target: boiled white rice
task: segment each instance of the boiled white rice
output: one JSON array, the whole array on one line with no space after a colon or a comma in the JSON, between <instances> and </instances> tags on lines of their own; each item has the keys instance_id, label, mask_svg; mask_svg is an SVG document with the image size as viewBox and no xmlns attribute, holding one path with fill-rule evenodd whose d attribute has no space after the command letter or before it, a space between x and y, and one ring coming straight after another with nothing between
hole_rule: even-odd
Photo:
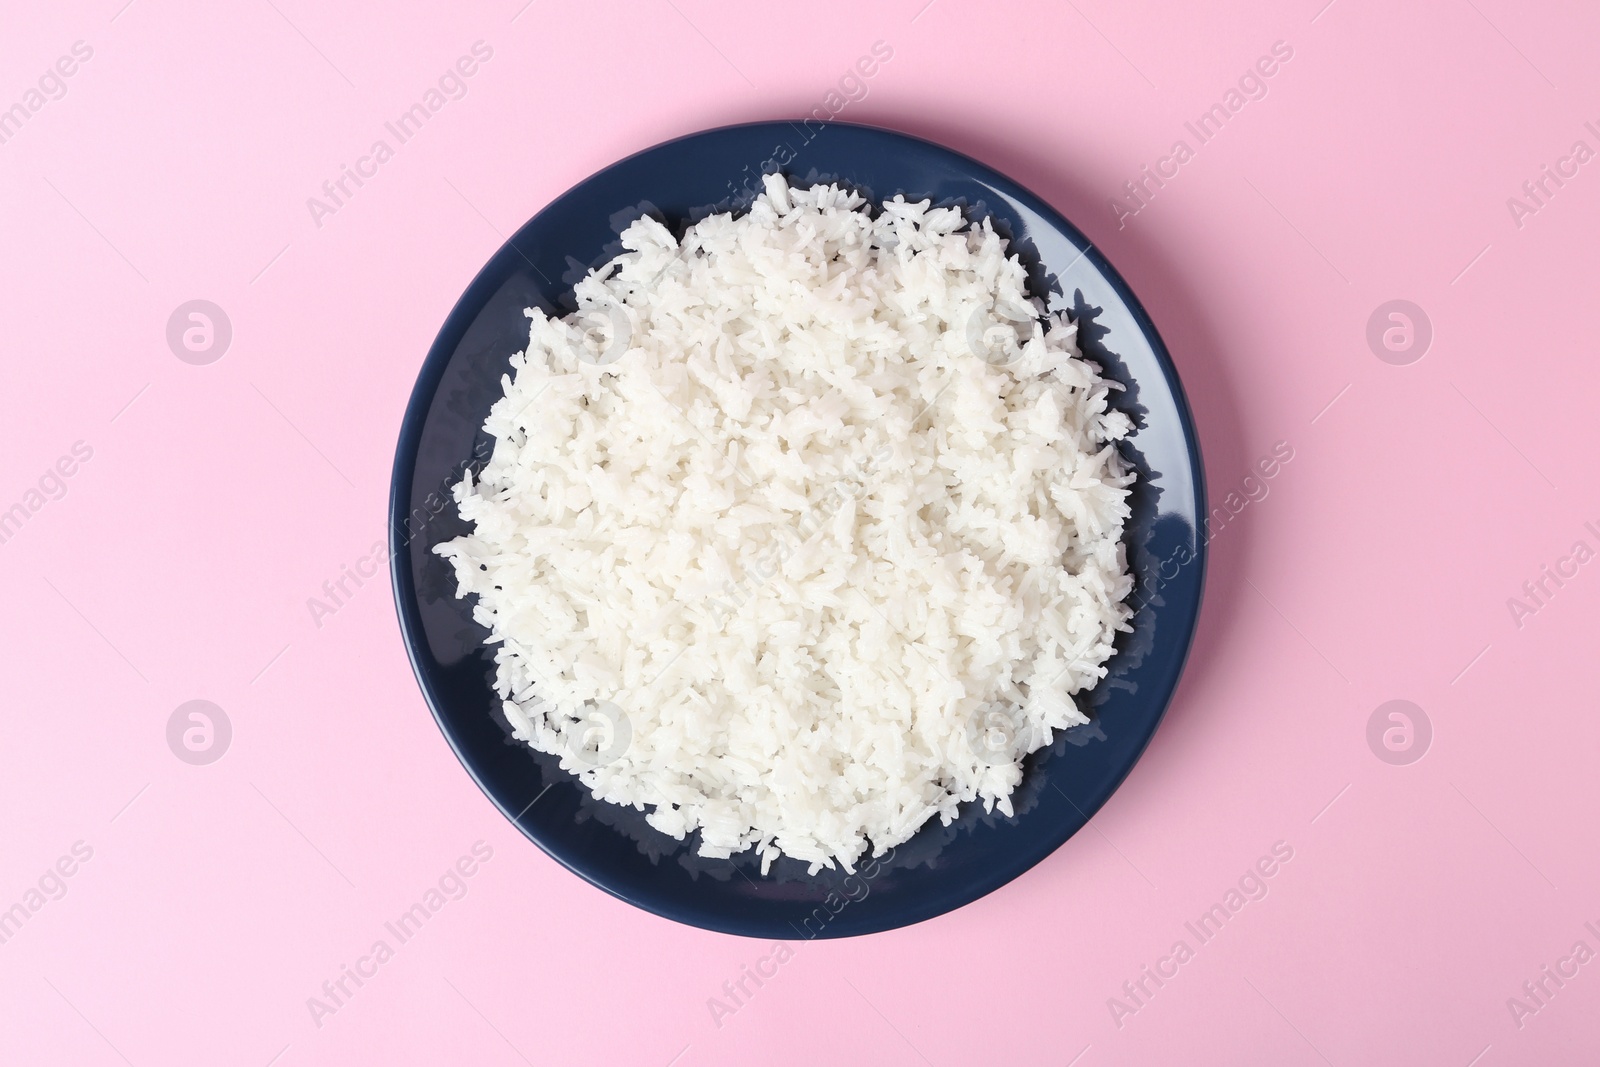
<instances>
[{"instance_id":1,"label":"boiled white rice","mask_svg":"<svg viewBox=\"0 0 1600 1067\"><path fill-rule=\"evenodd\" d=\"M531 336L484 425L498 443L479 478L464 477L454 497L475 533L439 546L496 648L497 686L516 737L554 756L601 799L648 810L651 826L680 839L698 828L705 857L758 849L765 866L781 852L820 868L903 843L932 815L951 822L963 802L978 800L1008 815L1023 756L1085 719L1072 700L1104 676L1132 585L1120 541L1132 477L1115 448L1131 424L1107 404L1111 384L1078 355L1075 324L1027 297L1025 270L986 221L969 228L960 210L892 199L875 212L859 195L828 184L801 190L772 175L747 213L710 215L678 239L648 216L622 233L624 252L577 283L578 312L560 319L530 308Z\"/></svg>"}]
</instances>

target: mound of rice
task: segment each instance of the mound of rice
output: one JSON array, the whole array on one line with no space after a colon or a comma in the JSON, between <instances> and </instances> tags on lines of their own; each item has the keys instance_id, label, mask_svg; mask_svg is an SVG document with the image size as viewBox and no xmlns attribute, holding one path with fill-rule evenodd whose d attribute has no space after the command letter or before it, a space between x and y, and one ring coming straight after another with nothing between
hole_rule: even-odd
<instances>
[{"instance_id":1,"label":"mound of rice","mask_svg":"<svg viewBox=\"0 0 1600 1067\"><path fill-rule=\"evenodd\" d=\"M892 199L875 212L860 196L829 184L801 190L772 175L747 213L710 215L678 239L648 216L622 233L623 252L576 285L577 312L560 320L530 308L531 336L483 427L498 443L481 474L454 487L457 506L476 532L439 546L496 647L497 685L516 738L555 756L602 800L649 810L649 824L679 840L698 828L700 855L722 857L756 847L765 869L780 852L811 864L846 868L905 841L930 817L953 821L961 803L977 800L1008 815L1023 756L1085 719L1072 699L1104 677L1132 584L1120 542L1132 477L1115 450L1131 424L1107 404L1111 384L1078 355L1075 325L1027 298L1024 269L986 222L969 227L960 210Z\"/></svg>"}]
</instances>

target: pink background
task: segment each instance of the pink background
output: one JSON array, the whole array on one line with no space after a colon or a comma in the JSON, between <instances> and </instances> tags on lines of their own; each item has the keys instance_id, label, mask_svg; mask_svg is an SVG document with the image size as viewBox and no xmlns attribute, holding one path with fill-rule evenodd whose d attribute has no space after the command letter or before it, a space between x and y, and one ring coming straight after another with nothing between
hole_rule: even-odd
<instances>
[{"instance_id":1,"label":"pink background","mask_svg":"<svg viewBox=\"0 0 1600 1067\"><path fill-rule=\"evenodd\" d=\"M0 404L0 507L28 512L0 549L6 671L0 909L21 903L77 841L93 855L0 946L0 1062L108 1064L619 1063L1447 1064L1580 1064L1600 1049L1600 961L1585 964L1537 1011L1515 1018L1506 1001L1600 928L1596 690L1600 565L1589 563L1520 621L1507 602L1600 525L1594 287L1600 236L1600 162L1585 165L1519 226L1506 201L1600 125L1599 17L1580 0L1230 4L818 2L796 8L703 0L586 4L497 0L428 11L280 0L11 3L0 36L0 108L19 102L78 40L93 54L0 148L0 270L9 352ZM766 986L718 1025L706 1003L774 947L671 924L593 891L521 838L468 780L430 719L405 660L386 583L371 581L318 627L306 603L379 540L397 424L424 352L464 285L507 235L557 194L618 157L672 136L735 121L797 115L818 107L877 40L894 51L839 115L933 137L1006 171L1074 218L1126 276L1163 332L1189 388L1217 500L1281 440L1295 457L1216 538L1205 614L1189 670L1150 752L1092 825L1025 877L965 909L910 929L847 942L798 944ZM335 213L315 223L306 204L481 39L493 58ZM334 1014L314 1020L307 1003L480 840L494 856ZM1435 334L1421 361L1392 366L1367 346L1367 318L1392 298L1421 305ZM234 339L209 366L179 361L164 336L173 309L198 297L224 308ZM220 705L234 733L222 760L192 767L168 750L167 719L194 698ZM1424 759L1396 767L1368 747L1368 717L1389 699L1414 701L1434 727ZM1209 944L1185 930L1280 840L1294 855ZM1209 144L1185 129L1280 40L1294 53ZM1182 137L1196 152L1121 229L1109 201ZM1182 938L1195 955L1130 1015L1107 1005ZM93 451L52 499L28 494L78 441Z\"/></svg>"}]
</instances>

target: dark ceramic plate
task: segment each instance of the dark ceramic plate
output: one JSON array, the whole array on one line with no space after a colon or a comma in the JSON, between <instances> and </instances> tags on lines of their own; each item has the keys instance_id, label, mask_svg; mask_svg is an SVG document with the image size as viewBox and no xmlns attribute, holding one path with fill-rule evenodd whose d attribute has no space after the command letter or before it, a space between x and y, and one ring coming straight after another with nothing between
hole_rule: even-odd
<instances>
[{"instance_id":1,"label":"dark ceramic plate","mask_svg":"<svg viewBox=\"0 0 1600 1067\"><path fill-rule=\"evenodd\" d=\"M1175 370L1150 320L1124 282L1081 233L1038 197L992 169L948 149L894 132L859 125L764 122L711 130L649 148L594 175L546 207L493 256L454 306L423 365L399 435L391 492L392 577L400 625L420 686L446 738L478 785L528 837L570 870L625 901L674 920L718 931L775 939L851 936L905 926L963 906L1022 874L1077 832L1124 779L1148 743L1176 687L1199 614L1206 551L1197 533L1206 509L1196 436ZM512 354L528 344L525 306L568 313L574 281L619 251L618 230L645 211L680 229L715 210L742 209L759 190L759 174L776 168L803 185L820 180L849 183L877 203L900 192L988 217L1029 267L1032 292L1076 317L1085 354L1127 387L1114 401L1138 426L1122 449L1139 474L1126 545L1136 577L1134 632L1121 635L1108 677L1081 704L1092 719L1028 758L1011 819L970 804L948 828L932 822L888 856L850 876L827 871L809 877L803 864L783 858L764 876L752 855L713 861L695 856L696 835L681 843L649 828L640 812L599 802L555 761L514 740L492 689L492 663L466 600L456 600L453 573L431 548L466 531L447 489L467 467L480 467L493 443L480 429Z\"/></svg>"}]
</instances>

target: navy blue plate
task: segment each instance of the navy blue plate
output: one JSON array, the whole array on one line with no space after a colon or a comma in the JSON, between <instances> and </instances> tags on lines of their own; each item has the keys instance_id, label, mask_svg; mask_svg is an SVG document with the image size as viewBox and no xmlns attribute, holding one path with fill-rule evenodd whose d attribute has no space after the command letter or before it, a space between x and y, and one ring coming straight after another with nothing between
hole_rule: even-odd
<instances>
[{"instance_id":1,"label":"navy blue plate","mask_svg":"<svg viewBox=\"0 0 1600 1067\"><path fill-rule=\"evenodd\" d=\"M400 627L422 690L447 740L478 785L527 836L570 870L625 901L674 920L717 931L773 939L852 936L909 925L965 905L1020 875L1065 842L1113 794L1147 745L1176 687L1200 610L1206 551L1198 533L1206 508L1196 434L1174 367L1148 316L1120 277L1080 232L1031 192L969 157L902 134L855 124L751 123L698 133L648 149L602 170L556 200L519 230L474 279L446 320L423 365L398 437L390 504L392 576ZM843 181L878 202L897 194L960 205L974 218L987 216L1029 267L1031 291L1077 318L1084 352L1127 388L1114 401L1138 426L1122 448L1139 475L1125 544L1137 580L1133 632L1122 635L1107 677L1083 703L1092 720L1028 757L1011 819L972 805L948 828L934 821L890 854L850 875L825 871L809 877L803 864L783 858L764 876L752 855L716 861L695 856L696 835L681 843L649 828L640 812L599 802L555 761L513 739L492 688L493 667L467 600L456 600L453 572L432 547L466 532L448 491L467 467L480 468L493 445L481 428L512 354L528 344L527 306L569 313L573 282L620 251L619 230L645 211L680 229L714 211L744 208L758 191L762 171L781 170L796 182Z\"/></svg>"}]
</instances>

